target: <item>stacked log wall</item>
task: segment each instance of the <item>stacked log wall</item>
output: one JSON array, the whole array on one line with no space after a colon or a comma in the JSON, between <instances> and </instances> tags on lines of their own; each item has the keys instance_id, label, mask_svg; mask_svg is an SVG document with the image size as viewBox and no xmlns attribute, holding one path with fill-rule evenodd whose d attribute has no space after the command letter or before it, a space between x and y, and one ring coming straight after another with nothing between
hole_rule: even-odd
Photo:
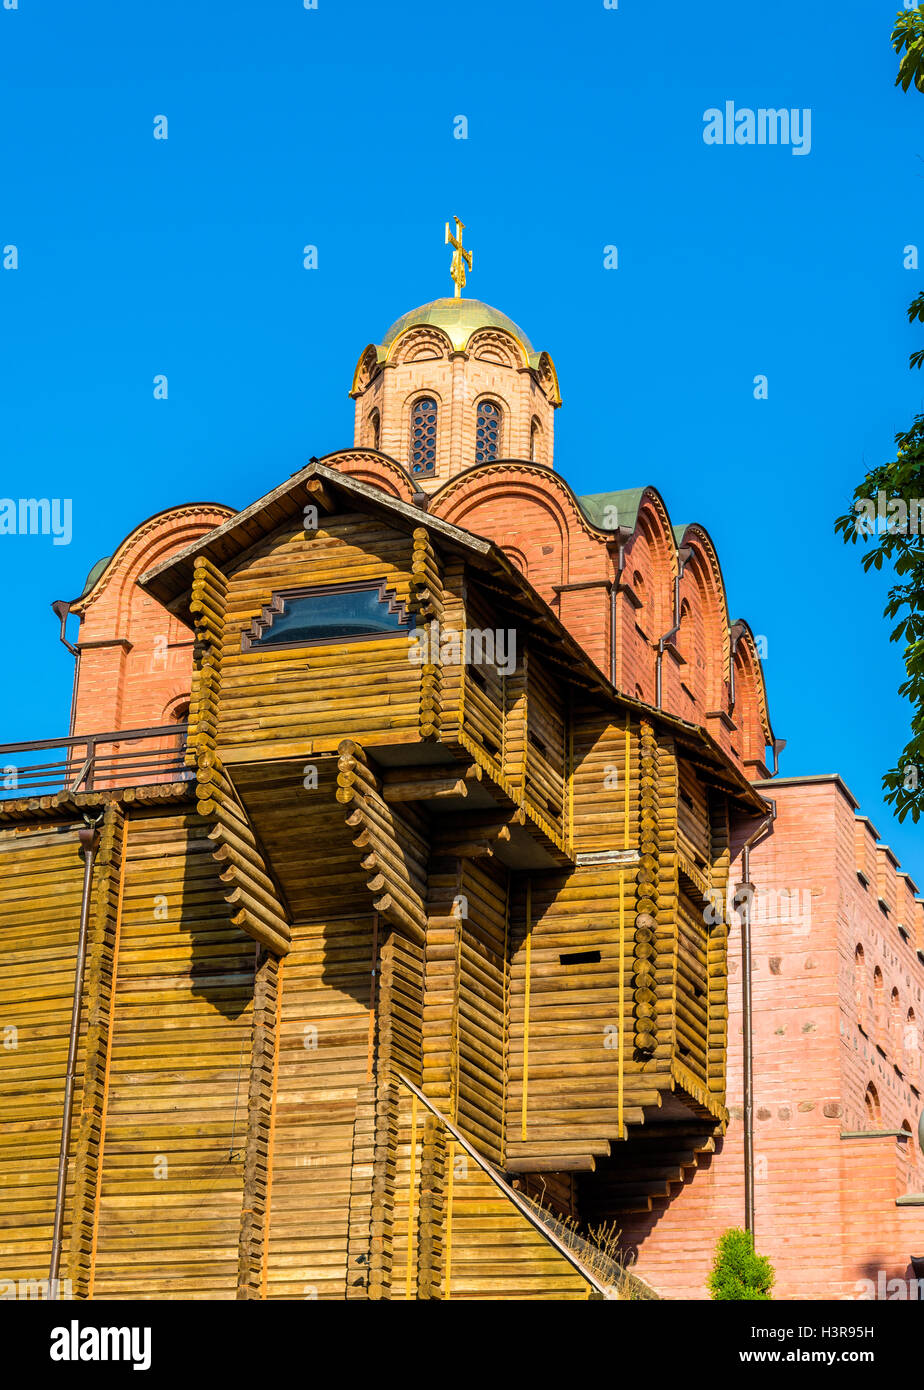
<instances>
[{"instance_id":1,"label":"stacked log wall","mask_svg":"<svg viewBox=\"0 0 924 1390\"><path fill-rule=\"evenodd\" d=\"M228 579L227 620L222 651L222 694L218 742L224 761L305 756L334 749L343 737L357 737L370 744L417 742L425 710L422 680L434 675L409 658L409 641L405 635L293 647L254 646L242 651L242 638L270 607L274 591L358 581L383 582L399 604L430 608L421 580L426 580L438 611L437 576L419 569L426 553L407 535L361 514L340 513L323 519L317 530L310 533L284 526L235 566Z\"/></svg>"},{"instance_id":2,"label":"stacked log wall","mask_svg":"<svg viewBox=\"0 0 924 1390\"><path fill-rule=\"evenodd\" d=\"M57 824L28 824L0 829L0 936L3 948L3 967L0 971L0 1282L48 1279L56 1185L83 877L83 860L77 838L78 823ZM75 1090L71 1148L79 1128L83 1080L82 1069ZM62 1276L70 1253L69 1213L73 1210L73 1179L69 1184ZM80 1025L86 1038L86 1010Z\"/></svg>"},{"instance_id":3,"label":"stacked log wall","mask_svg":"<svg viewBox=\"0 0 924 1390\"><path fill-rule=\"evenodd\" d=\"M94 1297L191 1298L234 1298L237 1285L251 1040L255 946L244 932L230 923L204 820L192 813L131 816L125 832L125 875L115 989L94 1262L90 1292Z\"/></svg>"}]
</instances>

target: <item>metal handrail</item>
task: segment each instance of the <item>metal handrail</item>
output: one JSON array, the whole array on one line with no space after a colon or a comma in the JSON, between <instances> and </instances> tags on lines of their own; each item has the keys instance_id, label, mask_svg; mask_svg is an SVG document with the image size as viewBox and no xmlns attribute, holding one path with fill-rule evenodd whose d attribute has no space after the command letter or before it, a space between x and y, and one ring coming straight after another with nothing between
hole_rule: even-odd
<instances>
[{"instance_id":1,"label":"metal handrail","mask_svg":"<svg viewBox=\"0 0 924 1390\"><path fill-rule=\"evenodd\" d=\"M186 723L65 736L60 738L17 742L0 745L0 770L7 755L34 751L67 750L63 759L12 768L16 774L14 787L3 789L9 791L42 790L49 792L55 789L73 791L94 789L94 781L102 781L106 786L123 785L163 773L178 772L185 781L189 776L184 766ZM126 748L122 745L150 740L171 738L181 740L175 747L153 748ZM116 751L101 751L108 746Z\"/></svg>"},{"instance_id":2,"label":"metal handrail","mask_svg":"<svg viewBox=\"0 0 924 1390\"><path fill-rule=\"evenodd\" d=\"M531 1208L493 1165L478 1152L458 1129L417 1086L402 1074L395 1070L394 1075L437 1119L466 1153L525 1218L602 1297L611 1301L619 1298L615 1289L604 1284Z\"/></svg>"},{"instance_id":3,"label":"metal handrail","mask_svg":"<svg viewBox=\"0 0 924 1390\"><path fill-rule=\"evenodd\" d=\"M51 749L80 746L89 742L106 743L136 740L147 737L168 736L172 734L185 734L188 726L184 723L138 729L121 730L69 736L47 740L26 741L21 743L11 743L0 745L0 757L9 752Z\"/></svg>"}]
</instances>

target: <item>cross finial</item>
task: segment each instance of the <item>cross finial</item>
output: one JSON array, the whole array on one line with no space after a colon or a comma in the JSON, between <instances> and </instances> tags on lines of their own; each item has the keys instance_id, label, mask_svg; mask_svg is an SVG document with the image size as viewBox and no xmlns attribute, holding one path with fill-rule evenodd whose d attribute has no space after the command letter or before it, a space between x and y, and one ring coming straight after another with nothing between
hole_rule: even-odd
<instances>
[{"instance_id":1,"label":"cross finial","mask_svg":"<svg viewBox=\"0 0 924 1390\"><path fill-rule=\"evenodd\" d=\"M445 225L445 243L452 245L454 249L451 264L451 277L455 285L455 297L461 297L462 289L466 282L466 265L470 271L472 267L472 252L464 248L462 244L462 232L465 225L458 217L454 217L455 227L455 235L451 232L449 221Z\"/></svg>"}]
</instances>

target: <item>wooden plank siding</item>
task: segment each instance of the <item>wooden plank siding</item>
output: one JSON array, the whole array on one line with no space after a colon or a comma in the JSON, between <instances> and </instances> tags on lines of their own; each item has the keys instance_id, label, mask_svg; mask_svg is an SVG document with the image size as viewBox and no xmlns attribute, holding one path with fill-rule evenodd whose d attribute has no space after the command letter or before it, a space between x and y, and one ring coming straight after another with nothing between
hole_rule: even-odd
<instances>
[{"instance_id":1,"label":"wooden plank siding","mask_svg":"<svg viewBox=\"0 0 924 1390\"><path fill-rule=\"evenodd\" d=\"M409 660L409 641L402 636L293 647L241 649L241 640L278 590L365 580L384 583L398 602L406 605L419 597L412 537L359 514L348 513L326 518L313 534L283 526L228 572L227 614L222 645L222 691L217 740L225 762L307 755L319 751L332 751L344 737L361 736L367 744L416 742L420 735L422 665Z\"/></svg>"},{"instance_id":2,"label":"wooden plank siding","mask_svg":"<svg viewBox=\"0 0 924 1390\"><path fill-rule=\"evenodd\" d=\"M0 975L0 1281L46 1279L49 1271L57 1171L63 1113L63 1099L84 864L75 823L28 825L0 830L0 936L4 963ZM82 1103L83 1068L75 1092L72 1140L76 1132ZM73 1210L73 1164L67 1209ZM65 1259L69 1251L69 1222L64 1233Z\"/></svg>"},{"instance_id":3,"label":"wooden plank siding","mask_svg":"<svg viewBox=\"0 0 924 1390\"><path fill-rule=\"evenodd\" d=\"M373 914L370 907L364 914L292 923L292 947L280 969L278 1009L278 1053L272 1099L271 1174L262 1286L264 1298L345 1298L354 1137L359 1093L373 1080L373 1038L369 1027L373 962Z\"/></svg>"},{"instance_id":4,"label":"wooden plank siding","mask_svg":"<svg viewBox=\"0 0 924 1390\"><path fill-rule=\"evenodd\" d=\"M436 1297L445 1300L585 1300L592 1295L592 1287L541 1232L533 1226L506 1195L433 1116L402 1088L399 1096L396 1126L395 1193L391 1298L400 1299Z\"/></svg>"},{"instance_id":5,"label":"wooden plank siding","mask_svg":"<svg viewBox=\"0 0 924 1390\"><path fill-rule=\"evenodd\" d=\"M251 1042L255 944L241 929L231 926L217 867L211 857L206 822L194 814L162 814L129 819L126 832L125 877L115 990L92 1292L95 1297L182 1298L232 1298L236 1296Z\"/></svg>"}]
</instances>

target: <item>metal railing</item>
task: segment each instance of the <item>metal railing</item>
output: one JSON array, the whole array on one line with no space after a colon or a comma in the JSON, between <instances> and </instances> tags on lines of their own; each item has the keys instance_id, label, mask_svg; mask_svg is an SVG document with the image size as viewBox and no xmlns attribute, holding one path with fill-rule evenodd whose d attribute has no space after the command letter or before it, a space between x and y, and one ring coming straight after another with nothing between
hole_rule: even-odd
<instances>
[{"instance_id":1,"label":"metal railing","mask_svg":"<svg viewBox=\"0 0 924 1390\"><path fill-rule=\"evenodd\" d=\"M184 765L187 725L182 723L140 729L122 730L0 745L0 799L11 799L28 792L54 793L101 790L164 781L190 780L194 774ZM64 756L50 761L25 763L13 755L61 752Z\"/></svg>"},{"instance_id":2,"label":"metal railing","mask_svg":"<svg viewBox=\"0 0 924 1390\"><path fill-rule=\"evenodd\" d=\"M608 1300L619 1299L617 1288L603 1282L573 1247L560 1238L555 1229L539 1215L537 1204L530 1202L512 1187L496 1167L480 1154L459 1130L416 1085L398 1071L393 1073L399 1082L428 1109L454 1140L526 1220L592 1288L598 1297Z\"/></svg>"}]
</instances>

